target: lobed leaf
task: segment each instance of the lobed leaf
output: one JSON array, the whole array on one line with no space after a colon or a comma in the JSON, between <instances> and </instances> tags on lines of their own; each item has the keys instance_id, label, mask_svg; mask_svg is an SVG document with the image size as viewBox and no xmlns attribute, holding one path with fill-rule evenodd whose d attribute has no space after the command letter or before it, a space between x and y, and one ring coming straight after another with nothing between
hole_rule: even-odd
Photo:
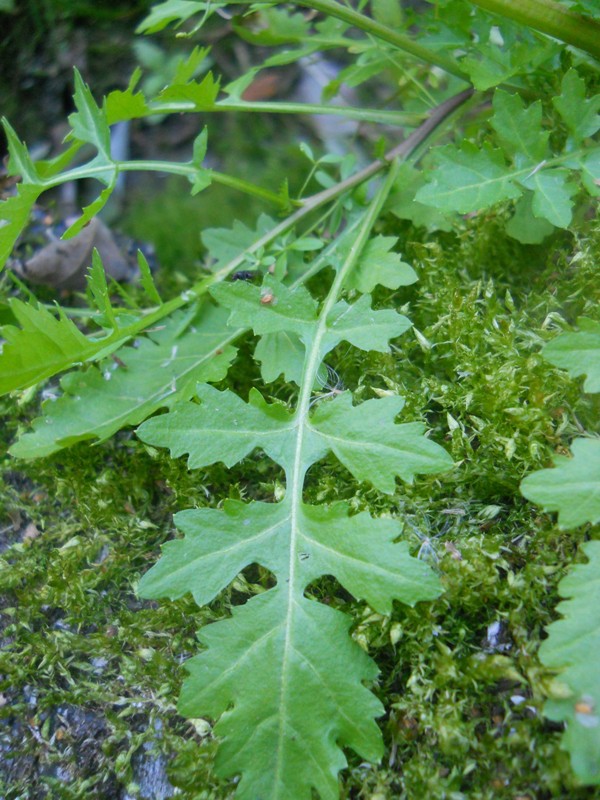
<instances>
[{"instance_id":1,"label":"lobed leaf","mask_svg":"<svg viewBox=\"0 0 600 800\"><path fill-rule=\"evenodd\" d=\"M105 103L106 115L109 125L138 118L142 118L150 114L151 110L142 91L135 91L142 75L142 71L138 66L134 71L130 79L128 86L125 90L113 90L106 96Z\"/></svg>"},{"instance_id":2,"label":"lobed leaf","mask_svg":"<svg viewBox=\"0 0 600 800\"><path fill-rule=\"evenodd\" d=\"M180 704L182 714L220 717L214 729L221 742L216 761L217 773L226 777L241 774L236 796L243 799L310 800L314 790L325 800L338 797L337 773L346 763L341 747L350 746L364 758L379 758L383 744L373 718L381 713L381 705L362 683L375 677L377 668L347 635L350 619L305 597L308 585L325 574L333 575L349 592L381 613L390 613L394 598L410 604L435 597L441 591L438 579L426 564L410 556L406 544L394 544L403 527L394 519L372 519L367 512L350 517L347 504L320 507L303 504L304 479L309 466L331 449L355 475L391 492L397 474L410 481L415 472L429 472L450 466L450 459L434 444L423 438L421 425L394 425L394 419L404 402L399 398L383 398L352 407L349 394L319 407L310 417L311 396L324 354L343 339L361 348L387 349L389 340L411 324L394 310L373 310L367 294L352 305L337 299L341 287L360 254L395 177L394 168L359 224L354 246L349 248L317 316L317 303L302 286L287 287L268 274L261 288L241 281L213 285L213 296L230 311L229 323L271 336L282 334L302 339L304 357L297 409L292 413L283 403L269 403L253 388L246 403L230 391L221 392L201 383L197 391L200 402L183 404L140 425L138 436L152 445L168 447L174 456L187 454L191 469L221 461L230 466L259 448L285 469L286 494L280 503L226 503L222 510L196 509L175 518L186 537L165 546L164 556L139 583L142 595L178 597L190 591L200 604L208 602L242 569L255 562L273 573L277 585L233 611L231 619L210 626L199 634L208 651L191 661Z\"/></svg>"},{"instance_id":3,"label":"lobed leaf","mask_svg":"<svg viewBox=\"0 0 600 800\"><path fill-rule=\"evenodd\" d=\"M105 108L101 109L96 103L89 88L84 82L79 72L75 67L74 71L75 83L74 101L77 111L68 116L72 131L71 136L79 141L91 144L95 147L103 163L112 164L111 151L110 131Z\"/></svg>"},{"instance_id":4,"label":"lobed leaf","mask_svg":"<svg viewBox=\"0 0 600 800\"><path fill-rule=\"evenodd\" d=\"M404 316L391 309L375 310L371 309L371 299L369 295L363 295L351 306L343 300L336 303L327 319L327 332L324 337L321 352L323 356L342 341L346 341L358 348L367 351L389 352L389 340L398 337L409 329L412 323Z\"/></svg>"},{"instance_id":5,"label":"lobed leaf","mask_svg":"<svg viewBox=\"0 0 600 800\"><path fill-rule=\"evenodd\" d=\"M577 192L577 187L569 181L569 170L556 168L541 170L521 181L524 186L533 190L532 210L535 217L545 219L552 224L558 227L564 228L568 227L572 219L572 211L573 203L571 198Z\"/></svg>"},{"instance_id":6,"label":"lobed leaf","mask_svg":"<svg viewBox=\"0 0 600 800\"><path fill-rule=\"evenodd\" d=\"M416 201L447 211L457 211L461 213L474 212L505 200L516 199L521 195L521 191L512 181L502 153L487 146L480 148L466 141L460 150L451 145L436 150L437 169L432 172L432 181L421 188L416 195Z\"/></svg>"},{"instance_id":7,"label":"lobed leaf","mask_svg":"<svg viewBox=\"0 0 600 800\"><path fill-rule=\"evenodd\" d=\"M583 386L585 392L600 392L600 323L586 318L579 318L577 322L580 330L576 332L569 332L563 333L547 344L543 351L544 358L556 366L566 369L572 377L587 376Z\"/></svg>"},{"instance_id":8,"label":"lobed leaf","mask_svg":"<svg viewBox=\"0 0 600 800\"><path fill-rule=\"evenodd\" d=\"M282 584L275 589L251 599L246 605L235 608L231 619L208 626L200 634L200 642L209 649L186 664L190 676L184 684L179 705L180 712L190 717L222 715L214 730L222 742L215 761L216 772L226 778L242 773L235 795L241 800L311 800L314 788L323 800L337 800L339 793L337 773L347 765L341 747L350 746L365 759L378 760L383 754L379 731L373 719L384 711L379 701L362 683L376 678L376 666L348 635L351 618L299 595L291 596Z\"/></svg>"},{"instance_id":9,"label":"lobed leaf","mask_svg":"<svg viewBox=\"0 0 600 800\"><path fill-rule=\"evenodd\" d=\"M588 563L575 565L559 585L559 593L564 599L557 608L562 618L548 626L548 637L541 645L539 653L542 661L548 668L560 670L559 679L570 688L570 696L546 701L543 712L552 720L565 723L566 729L562 737L561 747L569 752L573 770L578 779L586 785L600 785L600 684L598 680L598 664L600 660L600 617L598 610L600 603L600 541L589 541L580 546L588 559Z\"/></svg>"},{"instance_id":10,"label":"lobed leaf","mask_svg":"<svg viewBox=\"0 0 600 800\"><path fill-rule=\"evenodd\" d=\"M494 115L491 119L491 124L498 134L499 140L505 150L515 155L515 164L519 168L540 163L548 156L549 150L548 143L549 133L542 129L542 104L539 100L525 108L523 100L517 95L511 94L501 90L496 90L493 101Z\"/></svg>"},{"instance_id":11,"label":"lobed leaf","mask_svg":"<svg viewBox=\"0 0 600 800\"><path fill-rule=\"evenodd\" d=\"M306 337L313 328L316 317L317 303L303 286L299 285L293 288L289 288L269 275L265 275L262 288L242 281L231 283L217 283L210 288L210 293L221 305L231 310L229 325L237 327L251 328L256 334L276 333L282 330Z\"/></svg>"},{"instance_id":12,"label":"lobed leaf","mask_svg":"<svg viewBox=\"0 0 600 800\"><path fill-rule=\"evenodd\" d=\"M211 260L210 268L214 273L218 271L250 246L263 234L272 229L275 223L271 218L263 214L259 217L255 231L248 227L238 220L234 220L231 228L212 228L203 231L201 236L202 242L206 249Z\"/></svg>"},{"instance_id":13,"label":"lobed leaf","mask_svg":"<svg viewBox=\"0 0 600 800\"><path fill-rule=\"evenodd\" d=\"M416 474L429 474L447 470L452 467L452 459L442 447L423 437L424 427L421 423L394 424L394 419L405 405L402 397L386 397L367 401L357 406L352 406L351 393L345 392L329 402L319 404L310 420L311 435L316 452L319 446L330 449L358 481L369 480L378 490L389 494L395 491L395 477L399 476L408 483L412 483Z\"/></svg>"},{"instance_id":14,"label":"lobed leaf","mask_svg":"<svg viewBox=\"0 0 600 800\"><path fill-rule=\"evenodd\" d=\"M172 103L185 103L185 111L208 111L214 109L216 100L219 93L219 81L215 79L210 71L200 82L193 80L184 83L176 84L171 84L161 91L158 96L157 100Z\"/></svg>"},{"instance_id":15,"label":"lobed leaf","mask_svg":"<svg viewBox=\"0 0 600 800\"><path fill-rule=\"evenodd\" d=\"M193 395L198 381L217 381L224 378L236 351L229 343L233 336L225 331L225 313L209 306L190 327L190 314L178 313L166 321L163 329L141 338L136 346L124 347L117 351L118 360L106 362L101 369L91 365L88 370L69 373L61 381L62 397L46 400L42 407L43 416L33 421L33 431L22 434L9 451L14 457L28 459L44 457L84 439L105 440L122 428L138 424L157 410L187 399Z\"/></svg>"},{"instance_id":16,"label":"lobed leaf","mask_svg":"<svg viewBox=\"0 0 600 800\"><path fill-rule=\"evenodd\" d=\"M279 463L282 463L289 438L291 415L282 403L267 404L257 390L252 389L247 404L230 390L221 392L206 384L200 384L197 388L200 405L193 403L178 406L168 414L146 421L137 431L138 437L154 446L168 447L173 457L189 454L188 465L190 469L199 468L221 460L228 468L240 461L258 446Z\"/></svg>"},{"instance_id":17,"label":"lobed leaf","mask_svg":"<svg viewBox=\"0 0 600 800\"><path fill-rule=\"evenodd\" d=\"M381 755L381 738L373 718L383 713L379 702L361 683L376 677L376 667L347 635L350 619L304 597L301 589L321 574L330 573L358 597L363 597L382 613L390 612L394 596L411 603L439 595L439 580L424 563L408 555L407 545L392 544L400 529L394 520L373 520L366 512L349 518L347 505L342 503L327 508L302 505L296 512L291 498L278 504L226 502L223 511L200 509L179 513L174 520L186 538L165 545L163 559L140 581L139 592L146 597L178 597L190 590L199 603L207 602L247 564L259 563L278 575L277 587L233 610L232 618L201 630L200 640L209 650L186 664L191 676L185 681L179 706L182 713L193 717L222 715L214 731L224 739L215 763L218 773L226 777L243 772L236 796L243 798L310 798L312 787L325 799L338 797L337 771L346 765L340 746L349 745L365 758L376 759Z\"/></svg>"},{"instance_id":18,"label":"lobed leaf","mask_svg":"<svg viewBox=\"0 0 600 800\"><path fill-rule=\"evenodd\" d=\"M578 144L584 139L593 135L600 129L600 93L586 100L586 89L585 82L572 67L563 77L561 85L561 95L554 97L552 101L565 123L574 144Z\"/></svg>"},{"instance_id":19,"label":"lobed leaf","mask_svg":"<svg viewBox=\"0 0 600 800\"><path fill-rule=\"evenodd\" d=\"M186 537L164 544L161 560L143 576L138 586L139 594L148 598L166 597L175 600L190 592L200 606L207 604L249 564L259 563L276 573L284 569L285 548L280 547L277 538L285 535L289 522L289 515L283 504L254 502L249 504L227 499L221 509L190 509L174 514L175 525ZM148 422L137 431L140 438L151 443L157 443Z\"/></svg>"},{"instance_id":20,"label":"lobed leaf","mask_svg":"<svg viewBox=\"0 0 600 800\"><path fill-rule=\"evenodd\" d=\"M513 215L506 225L506 230L509 235L524 244L540 244L554 229L554 227L547 219L536 216L533 211L533 202L534 194L530 191L526 191L523 195L516 203Z\"/></svg>"},{"instance_id":21,"label":"lobed leaf","mask_svg":"<svg viewBox=\"0 0 600 800\"><path fill-rule=\"evenodd\" d=\"M9 302L10 308L21 327L5 326L1 331L6 340L0 354L0 394L31 385L53 375L77 362L83 362L98 350L98 343L88 339L60 309L58 318L41 305L34 307L15 298Z\"/></svg>"},{"instance_id":22,"label":"lobed leaf","mask_svg":"<svg viewBox=\"0 0 600 800\"><path fill-rule=\"evenodd\" d=\"M547 511L557 511L560 528L571 528L588 522L595 523L600 521L600 439L575 439L571 446L573 457L555 456L555 468L540 470L529 475L521 482L521 492L528 499L540 505Z\"/></svg>"},{"instance_id":23,"label":"lobed leaf","mask_svg":"<svg viewBox=\"0 0 600 800\"><path fill-rule=\"evenodd\" d=\"M364 294L372 292L376 285L380 285L393 289L412 284L418 280L417 276L411 266L402 261L401 255L391 250L397 243L397 237L376 236L368 242L355 268L348 276L345 286L350 289L355 289Z\"/></svg>"},{"instance_id":24,"label":"lobed leaf","mask_svg":"<svg viewBox=\"0 0 600 800\"><path fill-rule=\"evenodd\" d=\"M18 185L16 195L0 201L0 268L4 265L11 254L16 241L28 223L30 214L42 190L39 186L23 183Z\"/></svg>"},{"instance_id":25,"label":"lobed leaf","mask_svg":"<svg viewBox=\"0 0 600 800\"><path fill-rule=\"evenodd\" d=\"M225 5L224 3L202 2L196 2L193 0L164 0L166 1L152 6L149 13L139 25L136 30L137 33L154 33L164 29L170 23L175 22L179 25L196 14L207 10L211 7Z\"/></svg>"},{"instance_id":26,"label":"lobed leaf","mask_svg":"<svg viewBox=\"0 0 600 800\"><path fill-rule=\"evenodd\" d=\"M262 335L254 351L254 358L260 363L262 379L267 383L275 381L282 374L286 381L300 384L305 356L305 348L301 341L296 334L281 331L276 333Z\"/></svg>"}]
</instances>

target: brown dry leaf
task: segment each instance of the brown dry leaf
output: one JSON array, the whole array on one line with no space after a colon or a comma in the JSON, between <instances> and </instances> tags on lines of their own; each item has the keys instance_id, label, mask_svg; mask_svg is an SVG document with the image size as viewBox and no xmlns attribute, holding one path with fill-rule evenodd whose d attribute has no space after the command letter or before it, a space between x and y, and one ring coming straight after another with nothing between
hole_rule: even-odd
<instances>
[{"instance_id":1,"label":"brown dry leaf","mask_svg":"<svg viewBox=\"0 0 600 800\"><path fill-rule=\"evenodd\" d=\"M52 241L28 259L21 261L15 260L11 265L18 276L33 283L49 285L59 289L82 290L86 284L86 274L92 262L92 250L97 249L107 274L117 280L124 280L130 277L131 268L117 245L111 232L105 224L97 217L92 219L81 232L71 239Z\"/></svg>"}]
</instances>

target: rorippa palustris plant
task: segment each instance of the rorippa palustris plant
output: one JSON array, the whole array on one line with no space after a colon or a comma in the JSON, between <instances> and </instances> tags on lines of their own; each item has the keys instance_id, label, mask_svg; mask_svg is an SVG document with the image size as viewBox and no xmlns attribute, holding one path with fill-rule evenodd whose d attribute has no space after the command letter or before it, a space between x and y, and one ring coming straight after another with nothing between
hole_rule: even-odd
<instances>
[{"instance_id":1,"label":"rorippa palustris plant","mask_svg":"<svg viewBox=\"0 0 600 800\"><path fill-rule=\"evenodd\" d=\"M386 615L394 600L411 605L440 595L440 577L401 542L402 518L374 518L367 510L353 514L348 504L319 505L304 501L306 471L331 452L354 479L388 495L420 475L449 471L453 463L443 447L426 436L422 425L403 417L404 399L390 391L354 403L350 390L320 388L337 345L385 353L412 323L394 309L374 305L371 292L411 285L418 277L395 250L397 239L378 235L375 229L385 212L433 229L452 230L464 215L489 210L502 214L508 234L523 243L538 243L588 210L600 181L599 96L595 93L600 37L594 0L576 3L442 0L417 13L391 0L357 10L329 0L235 6L232 27L248 42L279 48L270 58L223 88L211 72L195 78L209 52L197 46L181 63L172 82L152 98L140 91L137 71L125 91L112 91L99 106L77 72L68 148L53 161L35 162L5 119L10 154L9 173L20 178L16 192L0 205L0 256L6 262L39 196L66 181L94 178L103 189L64 236L74 236L107 202L121 173L134 170L170 172L189 178L193 194L222 183L273 205L284 218L259 217L255 232L236 222L229 233L205 231L211 269L180 295L163 300L142 257L139 269L148 304L115 305L97 254L88 275L88 312L12 298L0 362L2 392L23 391L63 372L60 398L45 401L42 417L10 448L14 458L42 458L82 440L103 440L132 425L143 442L187 458L192 471L220 461L231 468L258 448L284 470L285 489L267 502L225 500L221 508L181 510L174 521L184 536L166 545L162 558L139 582L141 597L176 598L190 592L199 605L207 604L248 565L257 563L272 574L274 585L234 610L230 618L201 630L202 653L190 660L180 705L183 714L213 718L220 745L215 767L223 777L239 777L238 798L336 798L347 746L369 761L381 758L383 738L375 721L384 709L369 687L378 675L376 665L348 635L353 619L306 596L306 588L322 575L333 575L351 595ZM111 154L110 126L116 122L178 113L321 113L325 111L361 121L398 126L401 144L381 148L372 164L353 172L347 158L336 175L323 169L336 158L315 159L305 146L323 190L307 197L290 196L288 188L266 188L204 167L211 124L198 133L190 162L118 161ZM342 47L352 56L320 105L244 101L244 91L261 69ZM590 783L600 782L600 737L595 724L596 691L578 653L578 682L568 741L579 777ZM139 29L147 34L174 25L191 38L226 4L167 0L155 7ZM235 343L250 332L258 338L254 352L264 383L246 398L211 386L228 375L236 353ZM376 75L395 84L403 102L384 109L327 105L343 81L355 86ZM291 387L289 403L268 400L268 384L283 375ZM262 283L226 280L245 268L261 274ZM95 149L94 158L81 165L77 155L84 145ZM325 276L311 293L306 281L325 270ZM533 477L525 487L526 495L539 500Z\"/></svg>"}]
</instances>

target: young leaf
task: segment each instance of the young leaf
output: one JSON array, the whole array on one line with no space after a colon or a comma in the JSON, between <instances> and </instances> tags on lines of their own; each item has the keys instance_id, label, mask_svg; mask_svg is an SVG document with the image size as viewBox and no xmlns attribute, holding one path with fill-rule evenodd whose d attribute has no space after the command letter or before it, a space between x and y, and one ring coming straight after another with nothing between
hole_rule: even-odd
<instances>
[{"instance_id":1,"label":"young leaf","mask_svg":"<svg viewBox=\"0 0 600 800\"><path fill-rule=\"evenodd\" d=\"M600 440L590 439L576 439L571 446L573 457L555 456L555 468L540 470L529 475L521 482L521 492L528 499L540 505L547 511L559 511L558 521L561 528L572 528L587 522L595 523L600 521Z\"/></svg>"},{"instance_id":2,"label":"young leaf","mask_svg":"<svg viewBox=\"0 0 600 800\"><path fill-rule=\"evenodd\" d=\"M113 90L107 96L105 102L106 115L108 124L112 125L116 123L144 117L150 114L151 110L142 91L135 91L142 75L142 71L138 66L134 71L130 79L127 89L123 90Z\"/></svg>"},{"instance_id":3,"label":"young leaf","mask_svg":"<svg viewBox=\"0 0 600 800\"><path fill-rule=\"evenodd\" d=\"M582 140L595 134L600 128L600 93L589 99L586 99L586 89L584 81L580 78L576 70L572 68L564 75L561 86L562 94L553 98L552 102L562 117L568 129L574 144L579 144Z\"/></svg>"},{"instance_id":4,"label":"young leaf","mask_svg":"<svg viewBox=\"0 0 600 800\"><path fill-rule=\"evenodd\" d=\"M39 179L35 165L30 156L24 143L20 141L16 133L7 120L3 118L3 125L7 139L9 155L10 156L8 174L15 176L20 175L24 184L28 184L37 183Z\"/></svg>"},{"instance_id":5,"label":"young leaf","mask_svg":"<svg viewBox=\"0 0 600 800\"><path fill-rule=\"evenodd\" d=\"M223 379L237 351L229 344L236 335L225 330L226 314L220 309L207 307L199 317L190 323L191 315L180 312L166 321L163 328L140 339L137 346L121 348L117 353L118 360L106 362L100 369L92 365L88 370L69 373L61 381L62 397L45 400L42 409L44 415L33 422L33 431L22 435L9 451L17 458L30 459L46 456L85 439L96 439L103 441L124 427L138 424L161 407L171 408L175 403L191 398L198 381L218 381Z\"/></svg>"},{"instance_id":6,"label":"young leaf","mask_svg":"<svg viewBox=\"0 0 600 800\"><path fill-rule=\"evenodd\" d=\"M159 3L152 7L148 15L138 26L136 30L137 33L154 33L162 30L171 23L175 22L179 25L196 14L226 5L228 3L214 2L197 2L193 0L165 0L165 2Z\"/></svg>"},{"instance_id":7,"label":"young leaf","mask_svg":"<svg viewBox=\"0 0 600 800\"><path fill-rule=\"evenodd\" d=\"M551 699L545 703L544 712L550 719L567 724L561 746L569 752L574 773L581 782L587 785L600 785L600 684L598 680L598 664L600 660L600 616L597 611L600 604L600 541L590 541L580 545L589 563L575 565L559 585L559 593L564 599L557 608L563 618L548 626L548 638L542 643L539 653L542 661L548 668L560 670L558 679L570 688L570 696L559 699Z\"/></svg>"},{"instance_id":8,"label":"young leaf","mask_svg":"<svg viewBox=\"0 0 600 800\"><path fill-rule=\"evenodd\" d=\"M515 164L519 168L529 165L535 165L547 158L549 133L542 130L542 108L540 100L525 108L523 100L517 95L498 90L494 94L493 106L495 112L491 120L491 124L498 134L500 142L506 151L515 154Z\"/></svg>"},{"instance_id":9,"label":"young leaf","mask_svg":"<svg viewBox=\"0 0 600 800\"><path fill-rule=\"evenodd\" d=\"M88 291L91 296L93 303L100 312L102 316L101 324L107 327L116 328L117 323L110 299L106 278L106 274L98 251L94 248L92 255L92 266L89 271L87 285Z\"/></svg>"},{"instance_id":10,"label":"young leaf","mask_svg":"<svg viewBox=\"0 0 600 800\"><path fill-rule=\"evenodd\" d=\"M69 116L69 122L72 128L72 136L80 141L92 144L98 152L99 160L106 164L112 164L111 152L110 132L105 110L99 108L87 86L84 82L79 71L74 68L75 84L74 100L77 111Z\"/></svg>"},{"instance_id":11,"label":"young leaf","mask_svg":"<svg viewBox=\"0 0 600 800\"><path fill-rule=\"evenodd\" d=\"M216 272L250 246L261 235L274 227L274 221L266 215L262 214L259 218L255 230L249 228L238 220L234 220L232 228L213 228L203 231L201 238L211 260L210 269Z\"/></svg>"},{"instance_id":12,"label":"young leaf","mask_svg":"<svg viewBox=\"0 0 600 800\"><path fill-rule=\"evenodd\" d=\"M565 228L569 226L572 218L572 196L577 192L577 187L568 180L570 174L566 169L556 168L538 171L533 175L521 181L524 186L533 190L532 211L536 217L545 219L552 224L558 227Z\"/></svg>"},{"instance_id":13,"label":"young leaf","mask_svg":"<svg viewBox=\"0 0 600 800\"><path fill-rule=\"evenodd\" d=\"M354 288L363 293L369 293L378 285L382 285L395 290L400 286L409 285L417 281L417 276L411 266L402 261L401 256L395 252L390 252L397 242L395 237L378 236L368 242L354 271L349 274L346 282L347 288Z\"/></svg>"},{"instance_id":14,"label":"young leaf","mask_svg":"<svg viewBox=\"0 0 600 800\"><path fill-rule=\"evenodd\" d=\"M587 376L583 386L585 392L600 392L600 323L586 318L578 318L579 331L563 333L547 344L543 351L543 355L550 363L567 370L572 377Z\"/></svg>"},{"instance_id":15,"label":"young leaf","mask_svg":"<svg viewBox=\"0 0 600 800\"><path fill-rule=\"evenodd\" d=\"M0 355L0 393L4 393L36 383L75 363L84 361L98 349L94 342L86 337L60 309L58 319L49 311L41 306L35 307L13 298L10 302L11 310L21 327L5 326L1 331L6 340Z\"/></svg>"},{"instance_id":16,"label":"young leaf","mask_svg":"<svg viewBox=\"0 0 600 800\"><path fill-rule=\"evenodd\" d=\"M178 103L184 104L182 110L191 111L208 111L213 109L219 92L219 81L215 79L210 71L200 82L193 80L182 83L169 85L159 93L157 100L161 102Z\"/></svg>"},{"instance_id":17,"label":"young leaf","mask_svg":"<svg viewBox=\"0 0 600 800\"><path fill-rule=\"evenodd\" d=\"M138 249L137 254L137 261L140 272L140 282L148 298L153 302L159 305L162 305L163 301L157 289L147 260L143 252Z\"/></svg>"}]
</instances>

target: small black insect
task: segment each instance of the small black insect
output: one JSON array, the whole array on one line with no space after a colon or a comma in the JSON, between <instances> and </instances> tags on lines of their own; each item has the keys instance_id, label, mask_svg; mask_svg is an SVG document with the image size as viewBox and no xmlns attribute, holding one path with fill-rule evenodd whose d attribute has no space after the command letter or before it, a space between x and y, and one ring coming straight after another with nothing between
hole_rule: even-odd
<instances>
[{"instance_id":1,"label":"small black insect","mask_svg":"<svg viewBox=\"0 0 600 800\"><path fill-rule=\"evenodd\" d=\"M231 277L231 281L238 281L240 280L250 282L254 282L257 277L259 276L259 271L241 270L234 273Z\"/></svg>"}]
</instances>

